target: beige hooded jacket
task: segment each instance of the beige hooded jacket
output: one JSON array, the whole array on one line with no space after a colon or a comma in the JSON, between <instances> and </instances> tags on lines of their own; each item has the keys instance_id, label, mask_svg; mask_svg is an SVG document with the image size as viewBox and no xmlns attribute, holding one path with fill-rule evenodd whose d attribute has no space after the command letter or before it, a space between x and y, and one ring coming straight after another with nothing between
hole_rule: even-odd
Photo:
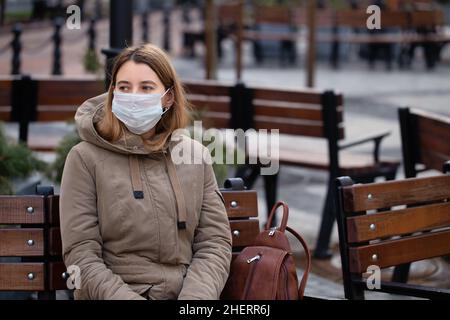
<instances>
[{"instance_id":1,"label":"beige hooded jacket","mask_svg":"<svg viewBox=\"0 0 450 320\"><path fill-rule=\"evenodd\" d=\"M93 125L103 116L106 93L88 100L78 108L75 119L78 132L83 141L70 150L65 164L60 193L60 211L63 257L67 267L74 265L80 269L81 288L74 291L77 299L218 299L228 277L231 255L231 235L225 207L211 166L208 149L201 144L185 136L178 135L178 141L170 141L164 151L150 153L146 150L140 137L128 132L117 143L110 143L102 138ZM181 154L187 150L195 164L174 164L172 154L181 150Z\"/></svg>"}]
</instances>

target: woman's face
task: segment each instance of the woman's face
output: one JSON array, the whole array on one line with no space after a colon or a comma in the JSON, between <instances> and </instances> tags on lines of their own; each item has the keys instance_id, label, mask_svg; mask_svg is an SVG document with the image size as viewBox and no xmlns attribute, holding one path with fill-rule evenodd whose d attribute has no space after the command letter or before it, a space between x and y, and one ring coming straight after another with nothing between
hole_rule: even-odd
<instances>
[{"instance_id":1,"label":"woman's face","mask_svg":"<svg viewBox=\"0 0 450 320\"><path fill-rule=\"evenodd\" d=\"M157 75L149 66L143 63L137 63L131 60L124 63L117 72L116 79L115 90L123 93L144 94L160 94L165 93L166 89ZM165 107L169 107L173 101L170 101L172 97L170 89L163 98L162 105Z\"/></svg>"},{"instance_id":2,"label":"woman's face","mask_svg":"<svg viewBox=\"0 0 450 320\"><path fill-rule=\"evenodd\" d=\"M141 94L160 94L165 93L166 89L157 75L149 66L143 63L137 63L130 60L123 64L118 71L116 76L115 91L124 93ZM162 98L162 107L168 107L172 106L174 97L170 89ZM149 138L155 133L155 126L148 133L141 135L145 138Z\"/></svg>"}]
</instances>

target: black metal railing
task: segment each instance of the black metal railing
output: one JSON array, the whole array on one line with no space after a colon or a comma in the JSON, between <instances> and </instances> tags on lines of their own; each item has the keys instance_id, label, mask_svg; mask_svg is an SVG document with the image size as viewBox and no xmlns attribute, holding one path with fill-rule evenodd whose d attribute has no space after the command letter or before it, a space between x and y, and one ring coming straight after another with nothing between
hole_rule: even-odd
<instances>
[{"instance_id":1,"label":"black metal railing","mask_svg":"<svg viewBox=\"0 0 450 320\"><path fill-rule=\"evenodd\" d=\"M89 50L95 50L96 37L97 37L96 27L97 19L93 18L90 20L88 30L71 38L67 37L63 38L61 30L64 24L64 19L60 17L54 19L52 23L53 27L53 34L40 43L34 46L32 46L23 41L23 26L19 23L14 24L11 30L12 35L12 39L2 47L0 47L0 55L5 53L10 50L12 51L11 64L11 75L21 75L22 55L34 55L39 53L43 50L53 44L52 65L51 75L63 75L62 64L62 45L64 40L68 44L73 44L77 43L87 36L88 40L88 46Z\"/></svg>"}]
</instances>

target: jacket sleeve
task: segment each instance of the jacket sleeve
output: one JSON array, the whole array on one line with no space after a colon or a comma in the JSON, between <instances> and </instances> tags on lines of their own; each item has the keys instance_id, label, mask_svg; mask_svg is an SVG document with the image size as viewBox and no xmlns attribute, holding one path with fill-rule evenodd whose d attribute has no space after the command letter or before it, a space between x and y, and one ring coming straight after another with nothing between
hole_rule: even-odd
<instances>
[{"instance_id":1,"label":"jacket sleeve","mask_svg":"<svg viewBox=\"0 0 450 320\"><path fill-rule=\"evenodd\" d=\"M145 299L130 288L121 278L106 267L102 258L102 239L99 231L95 180L75 146L68 154L63 173L60 192L60 212L61 232L64 262L66 266L75 265L80 269L80 275L81 285L79 293L89 299Z\"/></svg>"},{"instance_id":2,"label":"jacket sleeve","mask_svg":"<svg viewBox=\"0 0 450 320\"><path fill-rule=\"evenodd\" d=\"M178 298L185 300L194 300L196 299L207 300L219 299L220 295L227 280L230 267L232 250L231 243L231 233L227 215L224 203L218 188L213 170L211 164L204 164L204 188L202 208L198 225L194 235L193 252L193 256L192 261L187 271L183 286Z\"/></svg>"}]
</instances>

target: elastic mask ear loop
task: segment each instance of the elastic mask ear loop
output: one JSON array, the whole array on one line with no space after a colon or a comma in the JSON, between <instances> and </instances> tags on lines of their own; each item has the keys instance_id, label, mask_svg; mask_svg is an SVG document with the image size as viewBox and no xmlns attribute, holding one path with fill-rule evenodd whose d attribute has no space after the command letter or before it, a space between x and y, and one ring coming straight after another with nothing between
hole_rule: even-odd
<instances>
[{"instance_id":1,"label":"elastic mask ear loop","mask_svg":"<svg viewBox=\"0 0 450 320\"><path fill-rule=\"evenodd\" d=\"M161 97L161 99L174 87L172 86L170 87L165 91ZM165 114L170 108L171 107L163 107L163 114L162 112L161 116Z\"/></svg>"}]
</instances>

